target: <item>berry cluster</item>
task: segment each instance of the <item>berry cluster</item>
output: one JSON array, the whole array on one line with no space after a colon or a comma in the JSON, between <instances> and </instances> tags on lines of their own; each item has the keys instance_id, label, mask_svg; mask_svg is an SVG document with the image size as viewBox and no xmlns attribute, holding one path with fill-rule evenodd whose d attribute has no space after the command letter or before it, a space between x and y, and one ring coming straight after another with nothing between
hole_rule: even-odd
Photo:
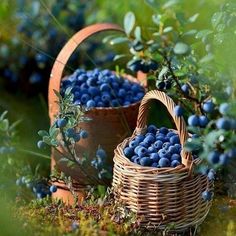
<instances>
[{"instance_id":1,"label":"berry cluster","mask_svg":"<svg viewBox=\"0 0 236 236\"><path fill-rule=\"evenodd\" d=\"M66 89L72 88L71 92L73 93L74 97L74 105L82 105L88 108L101 107L111 107L128 106L139 101L143 98L144 94L144 88L137 83L135 83L116 75L110 70L101 70L96 68L96 69L90 71L86 71L82 69L77 70L70 76L66 79L62 81L62 86L61 90L63 95Z\"/></svg>"},{"instance_id":2,"label":"berry cluster","mask_svg":"<svg viewBox=\"0 0 236 236\"><path fill-rule=\"evenodd\" d=\"M48 196L51 196L51 194L57 191L57 187L54 185L49 186L47 182L45 182L33 181L28 179L24 176L19 178L16 180L16 185L19 186L26 187L31 190L38 199L40 199L44 198Z\"/></svg>"},{"instance_id":3,"label":"berry cluster","mask_svg":"<svg viewBox=\"0 0 236 236\"><path fill-rule=\"evenodd\" d=\"M124 148L124 155L128 158L133 162L142 166L148 166L160 168L167 167L175 167L181 164L181 147L179 137L174 131L163 127L158 130L155 125L149 125L147 129L147 133L144 135L138 135L133 139L129 142L128 146Z\"/></svg>"}]
</instances>

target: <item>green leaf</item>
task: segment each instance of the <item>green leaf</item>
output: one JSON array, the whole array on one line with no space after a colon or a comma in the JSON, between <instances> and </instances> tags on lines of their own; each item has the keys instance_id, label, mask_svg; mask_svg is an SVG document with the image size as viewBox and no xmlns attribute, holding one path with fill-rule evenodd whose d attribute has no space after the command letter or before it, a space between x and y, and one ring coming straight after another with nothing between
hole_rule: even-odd
<instances>
[{"instance_id":1,"label":"green leaf","mask_svg":"<svg viewBox=\"0 0 236 236\"><path fill-rule=\"evenodd\" d=\"M0 119L0 121L4 119L8 112L9 111L5 111L1 114Z\"/></svg>"},{"instance_id":2,"label":"green leaf","mask_svg":"<svg viewBox=\"0 0 236 236\"><path fill-rule=\"evenodd\" d=\"M49 136L48 132L44 130L39 130L38 133L38 135L42 137L47 136Z\"/></svg>"},{"instance_id":3,"label":"green leaf","mask_svg":"<svg viewBox=\"0 0 236 236\"><path fill-rule=\"evenodd\" d=\"M62 98L60 93L56 90L53 90L57 97L60 99Z\"/></svg>"},{"instance_id":4,"label":"green leaf","mask_svg":"<svg viewBox=\"0 0 236 236\"><path fill-rule=\"evenodd\" d=\"M51 145L51 140L50 136L45 136L44 135L43 140L46 144Z\"/></svg>"},{"instance_id":5,"label":"green leaf","mask_svg":"<svg viewBox=\"0 0 236 236\"><path fill-rule=\"evenodd\" d=\"M189 46L187 44L180 42L179 42L174 46L174 50L173 48L175 54L184 54L188 52L189 50Z\"/></svg>"},{"instance_id":6,"label":"green leaf","mask_svg":"<svg viewBox=\"0 0 236 236\"><path fill-rule=\"evenodd\" d=\"M140 41L141 41L141 27L140 26L136 26L136 27L134 31L135 38Z\"/></svg>"},{"instance_id":7,"label":"green leaf","mask_svg":"<svg viewBox=\"0 0 236 236\"><path fill-rule=\"evenodd\" d=\"M112 39L110 42L111 45L119 44L124 42L128 42L129 41L128 38L124 37L119 37Z\"/></svg>"},{"instance_id":8,"label":"green leaf","mask_svg":"<svg viewBox=\"0 0 236 236\"><path fill-rule=\"evenodd\" d=\"M71 90L74 89L72 87L68 87L65 92L65 96L67 96L71 94Z\"/></svg>"},{"instance_id":9,"label":"green leaf","mask_svg":"<svg viewBox=\"0 0 236 236\"><path fill-rule=\"evenodd\" d=\"M164 66L163 67L158 76L158 80L161 80L162 78L168 71L169 70L168 67Z\"/></svg>"},{"instance_id":10,"label":"green leaf","mask_svg":"<svg viewBox=\"0 0 236 236\"><path fill-rule=\"evenodd\" d=\"M201 63L205 63L210 61L214 59L214 55L210 53L208 54L202 58L201 58L199 62Z\"/></svg>"},{"instance_id":11,"label":"green leaf","mask_svg":"<svg viewBox=\"0 0 236 236\"><path fill-rule=\"evenodd\" d=\"M130 12L126 13L126 14L124 18L124 29L127 35L131 35L130 34L135 24L135 16L133 12Z\"/></svg>"},{"instance_id":12,"label":"green leaf","mask_svg":"<svg viewBox=\"0 0 236 236\"><path fill-rule=\"evenodd\" d=\"M190 152L202 149L202 144L201 140L196 138L197 139L189 139L192 141L187 141L185 145L184 144L184 149L188 152Z\"/></svg>"},{"instance_id":13,"label":"green leaf","mask_svg":"<svg viewBox=\"0 0 236 236\"><path fill-rule=\"evenodd\" d=\"M156 10L159 8L160 8L160 3L159 5L158 1L154 0L145 0L144 2L152 8Z\"/></svg>"},{"instance_id":14,"label":"green leaf","mask_svg":"<svg viewBox=\"0 0 236 236\"><path fill-rule=\"evenodd\" d=\"M169 26L165 28L164 27L163 33L167 33L172 31L173 29L173 27Z\"/></svg>"},{"instance_id":15,"label":"green leaf","mask_svg":"<svg viewBox=\"0 0 236 236\"><path fill-rule=\"evenodd\" d=\"M180 2L179 1L179 0L170 0L166 2L162 7L163 9L170 8L170 7L175 5Z\"/></svg>"},{"instance_id":16,"label":"green leaf","mask_svg":"<svg viewBox=\"0 0 236 236\"><path fill-rule=\"evenodd\" d=\"M215 27L220 23L221 17L222 19L223 13L221 12L218 12L214 13L211 19L211 21L213 28L217 28Z\"/></svg>"},{"instance_id":17,"label":"green leaf","mask_svg":"<svg viewBox=\"0 0 236 236\"><path fill-rule=\"evenodd\" d=\"M155 24L160 25L162 17L162 15L158 14L156 14L152 16L152 19Z\"/></svg>"},{"instance_id":18,"label":"green leaf","mask_svg":"<svg viewBox=\"0 0 236 236\"><path fill-rule=\"evenodd\" d=\"M115 61L121 58L123 58L127 56L126 54L118 54L120 55L116 55L113 59L113 61Z\"/></svg>"},{"instance_id":19,"label":"green leaf","mask_svg":"<svg viewBox=\"0 0 236 236\"><path fill-rule=\"evenodd\" d=\"M102 41L103 43L107 43L108 42L112 39L116 37L117 36L111 35L107 35L109 36L104 37Z\"/></svg>"},{"instance_id":20,"label":"green leaf","mask_svg":"<svg viewBox=\"0 0 236 236\"><path fill-rule=\"evenodd\" d=\"M206 30L202 30L197 33L195 37L197 39L204 37L205 37L210 34L214 32L212 30L204 29Z\"/></svg>"},{"instance_id":21,"label":"green leaf","mask_svg":"<svg viewBox=\"0 0 236 236\"><path fill-rule=\"evenodd\" d=\"M199 15L199 13L197 13L195 14L188 19L188 22L192 23L195 22Z\"/></svg>"},{"instance_id":22,"label":"green leaf","mask_svg":"<svg viewBox=\"0 0 236 236\"><path fill-rule=\"evenodd\" d=\"M57 147L59 144L59 143L56 139L52 139L50 142L50 145L53 146Z\"/></svg>"},{"instance_id":23,"label":"green leaf","mask_svg":"<svg viewBox=\"0 0 236 236\"><path fill-rule=\"evenodd\" d=\"M9 121L7 119L3 119L5 120L0 121L0 130L5 131L7 131L9 127Z\"/></svg>"},{"instance_id":24,"label":"green leaf","mask_svg":"<svg viewBox=\"0 0 236 236\"><path fill-rule=\"evenodd\" d=\"M197 30L193 29L188 31L184 33L183 32L183 36L187 36L196 34L197 32Z\"/></svg>"},{"instance_id":25,"label":"green leaf","mask_svg":"<svg viewBox=\"0 0 236 236\"><path fill-rule=\"evenodd\" d=\"M213 131L208 134L207 135L205 138L205 142L208 146L213 147L218 140L218 138L225 132L222 130L216 130L218 131Z\"/></svg>"}]
</instances>

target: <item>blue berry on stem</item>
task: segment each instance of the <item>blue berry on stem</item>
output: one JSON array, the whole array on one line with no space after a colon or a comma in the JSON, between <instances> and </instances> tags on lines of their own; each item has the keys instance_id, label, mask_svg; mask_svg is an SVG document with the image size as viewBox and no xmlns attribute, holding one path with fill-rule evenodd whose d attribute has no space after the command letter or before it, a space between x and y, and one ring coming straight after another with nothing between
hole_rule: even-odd
<instances>
[{"instance_id":1,"label":"blue berry on stem","mask_svg":"<svg viewBox=\"0 0 236 236\"><path fill-rule=\"evenodd\" d=\"M203 110L208 113L212 113L214 110L215 105L214 104L212 101L208 101L204 103L202 107Z\"/></svg>"},{"instance_id":2,"label":"blue berry on stem","mask_svg":"<svg viewBox=\"0 0 236 236\"><path fill-rule=\"evenodd\" d=\"M67 124L67 120L65 118L61 118L57 120L57 126L60 128L62 128L66 126Z\"/></svg>"},{"instance_id":3,"label":"blue berry on stem","mask_svg":"<svg viewBox=\"0 0 236 236\"><path fill-rule=\"evenodd\" d=\"M204 201L210 201L212 198L212 193L209 191L206 191L202 192L202 197Z\"/></svg>"},{"instance_id":4,"label":"blue berry on stem","mask_svg":"<svg viewBox=\"0 0 236 236\"><path fill-rule=\"evenodd\" d=\"M227 165L229 161L229 157L226 153L222 153L219 157L219 164L222 165Z\"/></svg>"},{"instance_id":5,"label":"blue berry on stem","mask_svg":"<svg viewBox=\"0 0 236 236\"><path fill-rule=\"evenodd\" d=\"M199 124L201 127L205 127L208 123L209 121L207 117L203 115L202 115L200 116L199 117Z\"/></svg>"},{"instance_id":6,"label":"blue berry on stem","mask_svg":"<svg viewBox=\"0 0 236 236\"><path fill-rule=\"evenodd\" d=\"M219 107L219 112L223 115L228 115L226 114L230 111L229 110L230 107L228 103L222 103Z\"/></svg>"},{"instance_id":7,"label":"blue berry on stem","mask_svg":"<svg viewBox=\"0 0 236 236\"><path fill-rule=\"evenodd\" d=\"M184 84L181 86L181 90L186 94L189 94L190 88L188 84Z\"/></svg>"},{"instance_id":8,"label":"blue berry on stem","mask_svg":"<svg viewBox=\"0 0 236 236\"><path fill-rule=\"evenodd\" d=\"M84 130L81 130L80 133L81 138L84 139L88 138L88 132Z\"/></svg>"},{"instance_id":9,"label":"blue berry on stem","mask_svg":"<svg viewBox=\"0 0 236 236\"><path fill-rule=\"evenodd\" d=\"M209 153L207 158L209 163L214 164L218 164L219 162L220 153L217 151L213 151Z\"/></svg>"},{"instance_id":10,"label":"blue berry on stem","mask_svg":"<svg viewBox=\"0 0 236 236\"><path fill-rule=\"evenodd\" d=\"M188 123L190 126L194 126L194 127L199 125L199 117L196 115L191 115L188 119Z\"/></svg>"},{"instance_id":11,"label":"blue berry on stem","mask_svg":"<svg viewBox=\"0 0 236 236\"><path fill-rule=\"evenodd\" d=\"M51 185L50 187L50 191L51 193L55 193L57 190L57 186L55 185Z\"/></svg>"},{"instance_id":12,"label":"blue berry on stem","mask_svg":"<svg viewBox=\"0 0 236 236\"><path fill-rule=\"evenodd\" d=\"M182 107L178 105L174 107L174 111L175 115L179 117L182 116L184 111Z\"/></svg>"},{"instance_id":13,"label":"blue berry on stem","mask_svg":"<svg viewBox=\"0 0 236 236\"><path fill-rule=\"evenodd\" d=\"M102 159L104 159L108 156L107 155L104 149L100 148L98 150L97 148L96 155L96 156Z\"/></svg>"},{"instance_id":14,"label":"blue berry on stem","mask_svg":"<svg viewBox=\"0 0 236 236\"><path fill-rule=\"evenodd\" d=\"M40 149L42 149L46 147L46 143L43 141L41 140L37 142L37 147Z\"/></svg>"},{"instance_id":15,"label":"blue berry on stem","mask_svg":"<svg viewBox=\"0 0 236 236\"><path fill-rule=\"evenodd\" d=\"M219 118L216 122L216 127L219 129L230 130L231 128L231 123L229 119L222 117L224 118Z\"/></svg>"}]
</instances>

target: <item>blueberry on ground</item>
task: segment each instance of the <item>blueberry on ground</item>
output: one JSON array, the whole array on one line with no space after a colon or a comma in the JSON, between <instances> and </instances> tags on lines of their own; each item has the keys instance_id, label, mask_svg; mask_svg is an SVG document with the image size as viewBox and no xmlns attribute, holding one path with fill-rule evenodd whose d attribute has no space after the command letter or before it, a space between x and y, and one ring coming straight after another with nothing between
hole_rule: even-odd
<instances>
[{"instance_id":1,"label":"blueberry on ground","mask_svg":"<svg viewBox=\"0 0 236 236\"><path fill-rule=\"evenodd\" d=\"M170 165L170 161L166 158L160 158L159 162L158 163L162 169L162 167L169 167Z\"/></svg>"},{"instance_id":2,"label":"blueberry on ground","mask_svg":"<svg viewBox=\"0 0 236 236\"><path fill-rule=\"evenodd\" d=\"M126 147L125 149L124 147L124 154L127 158L131 158L132 157L134 153L134 149L130 147Z\"/></svg>"},{"instance_id":3,"label":"blueberry on ground","mask_svg":"<svg viewBox=\"0 0 236 236\"><path fill-rule=\"evenodd\" d=\"M209 163L214 164L218 164L219 162L220 153L217 151L213 151L209 153L207 158Z\"/></svg>"},{"instance_id":4,"label":"blueberry on ground","mask_svg":"<svg viewBox=\"0 0 236 236\"><path fill-rule=\"evenodd\" d=\"M199 117L196 115L191 115L188 119L188 124L191 126L198 126L199 124Z\"/></svg>"},{"instance_id":5,"label":"blueberry on ground","mask_svg":"<svg viewBox=\"0 0 236 236\"><path fill-rule=\"evenodd\" d=\"M174 111L175 115L179 117L182 116L184 111L182 107L178 105L174 107Z\"/></svg>"},{"instance_id":6,"label":"blueberry on ground","mask_svg":"<svg viewBox=\"0 0 236 236\"><path fill-rule=\"evenodd\" d=\"M55 185L51 185L50 187L50 191L51 193L55 193L57 190L57 186Z\"/></svg>"}]
</instances>

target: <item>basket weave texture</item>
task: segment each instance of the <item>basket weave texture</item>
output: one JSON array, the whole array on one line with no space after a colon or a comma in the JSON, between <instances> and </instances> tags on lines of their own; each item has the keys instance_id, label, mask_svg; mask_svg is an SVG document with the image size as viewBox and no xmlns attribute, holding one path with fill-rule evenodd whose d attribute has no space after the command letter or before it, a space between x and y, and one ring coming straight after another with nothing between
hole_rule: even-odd
<instances>
[{"instance_id":1,"label":"basket weave texture","mask_svg":"<svg viewBox=\"0 0 236 236\"><path fill-rule=\"evenodd\" d=\"M91 118L92 122L85 122L80 124L79 127L85 130L89 133L89 138L80 140L76 145L77 156L82 156L85 154L90 160L94 158L97 149L99 145L106 151L109 158L108 163L112 164L113 153L116 146L135 129L135 124L140 102L124 107L95 108L85 113L86 117ZM63 79L63 71L70 57L77 47L90 37L98 33L106 31L113 31L124 32L118 25L107 23L101 23L88 26L81 30L71 37L59 53L53 66L49 83L48 99L49 103L49 113L51 124L53 123L57 114L59 109L58 103L58 98L55 94L53 90L60 91L61 80ZM59 162L62 157L57 151L52 153L52 169L56 163L58 169L84 185L88 184L87 180L77 168L72 169L67 167L63 162ZM138 83L140 81L129 75L124 76L129 80ZM139 80L145 80L145 75L140 73L137 76ZM90 167L85 171L89 174L93 174L94 170Z\"/></svg>"},{"instance_id":2,"label":"basket weave texture","mask_svg":"<svg viewBox=\"0 0 236 236\"><path fill-rule=\"evenodd\" d=\"M194 167L199 163L199 159L193 160L191 154L183 151L181 153L182 164L174 168L170 167L166 168L144 167L134 163L124 156L123 150L127 145L136 135L146 133L147 128L146 123L150 100L158 100L164 104L174 120L177 130L175 131L179 136L182 147L189 136L186 127L183 117L174 116L174 109L175 105L172 99L162 92L155 90L147 93L144 97L141 103L137 120L137 126L132 136L126 139L116 147L114 158L113 189L116 200L123 203L140 217L141 226L151 228L157 228L161 230L165 229L170 223L174 228L174 232L186 230L191 227L197 226L202 223L209 211L212 201L204 201L202 198L202 192L206 190L213 191L213 182L208 180L207 176L193 173Z\"/></svg>"}]
</instances>

